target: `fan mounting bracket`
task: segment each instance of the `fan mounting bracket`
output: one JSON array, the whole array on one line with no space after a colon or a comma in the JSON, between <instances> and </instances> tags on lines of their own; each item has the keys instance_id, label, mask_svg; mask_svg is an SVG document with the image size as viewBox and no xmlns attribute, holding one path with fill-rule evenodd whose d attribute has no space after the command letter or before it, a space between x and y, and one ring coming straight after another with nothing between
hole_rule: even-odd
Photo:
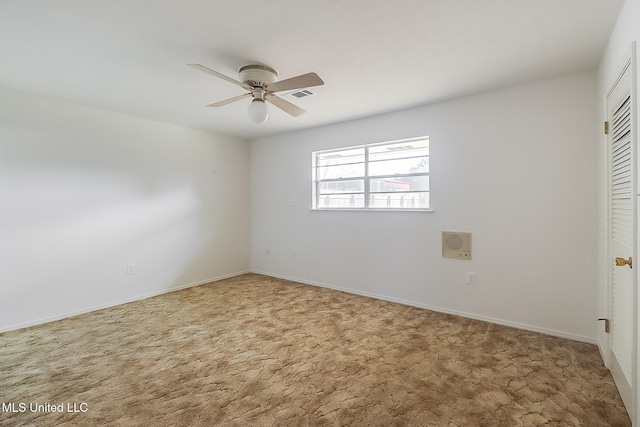
<instances>
[{"instance_id":1,"label":"fan mounting bracket","mask_svg":"<svg viewBox=\"0 0 640 427\"><path fill-rule=\"evenodd\" d=\"M240 81L254 88L259 87L263 88L267 85L277 81L278 77L276 70L267 66L254 64L244 66L239 69L239 73Z\"/></svg>"}]
</instances>

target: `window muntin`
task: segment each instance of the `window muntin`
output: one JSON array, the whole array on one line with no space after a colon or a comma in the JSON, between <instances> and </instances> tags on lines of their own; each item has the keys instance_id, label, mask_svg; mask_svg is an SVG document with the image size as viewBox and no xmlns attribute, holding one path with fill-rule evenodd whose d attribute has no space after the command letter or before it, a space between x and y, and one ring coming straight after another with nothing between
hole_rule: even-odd
<instances>
[{"instance_id":1,"label":"window muntin","mask_svg":"<svg viewBox=\"0 0 640 427\"><path fill-rule=\"evenodd\" d=\"M314 152L312 166L313 180L313 209L383 209L424 210L429 209L429 137L417 138L370 145Z\"/></svg>"}]
</instances>

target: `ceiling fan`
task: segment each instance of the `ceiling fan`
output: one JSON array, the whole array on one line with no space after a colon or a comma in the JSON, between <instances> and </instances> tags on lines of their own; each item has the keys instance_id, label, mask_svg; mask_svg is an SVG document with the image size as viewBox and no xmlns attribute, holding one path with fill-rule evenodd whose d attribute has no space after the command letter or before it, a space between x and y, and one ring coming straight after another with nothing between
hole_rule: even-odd
<instances>
[{"instance_id":1,"label":"ceiling fan","mask_svg":"<svg viewBox=\"0 0 640 427\"><path fill-rule=\"evenodd\" d=\"M323 85L323 80L315 73L309 73L279 81L277 72L268 66L254 64L242 66L239 70L239 81L199 64L186 64L194 68L242 87L249 92L241 95L207 105L207 107L219 107L242 99L249 96L253 98L248 110L248 116L255 123L265 122L268 118L268 111L265 100L289 114L296 117L306 112L305 110L276 95L275 92L299 89Z\"/></svg>"}]
</instances>

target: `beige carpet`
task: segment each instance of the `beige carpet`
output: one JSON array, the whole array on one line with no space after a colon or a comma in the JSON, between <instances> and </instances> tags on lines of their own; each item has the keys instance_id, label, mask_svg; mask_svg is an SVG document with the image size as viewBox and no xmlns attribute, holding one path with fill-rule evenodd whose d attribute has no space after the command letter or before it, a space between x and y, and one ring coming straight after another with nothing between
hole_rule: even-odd
<instances>
[{"instance_id":1,"label":"beige carpet","mask_svg":"<svg viewBox=\"0 0 640 427\"><path fill-rule=\"evenodd\" d=\"M0 334L0 399L6 412L0 413L0 426L63 426L102 425L125 426L511 426L631 426L627 413L595 346L253 274L249 274L36 327ZM15 412L7 412L11 403Z\"/></svg>"}]
</instances>

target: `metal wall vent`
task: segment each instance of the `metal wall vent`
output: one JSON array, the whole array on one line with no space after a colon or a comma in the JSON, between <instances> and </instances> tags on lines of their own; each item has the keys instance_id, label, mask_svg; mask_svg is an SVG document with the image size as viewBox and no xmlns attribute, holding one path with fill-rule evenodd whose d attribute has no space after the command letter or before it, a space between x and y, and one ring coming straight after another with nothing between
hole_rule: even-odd
<instances>
[{"instance_id":1,"label":"metal wall vent","mask_svg":"<svg viewBox=\"0 0 640 427\"><path fill-rule=\"evenodd\" d=\"M313 95L315 95L315 92L313 92L307 89L303 89L303 90L296 91L288 94L297 98L301 98Z\"/></svg>"}]
</instances>

